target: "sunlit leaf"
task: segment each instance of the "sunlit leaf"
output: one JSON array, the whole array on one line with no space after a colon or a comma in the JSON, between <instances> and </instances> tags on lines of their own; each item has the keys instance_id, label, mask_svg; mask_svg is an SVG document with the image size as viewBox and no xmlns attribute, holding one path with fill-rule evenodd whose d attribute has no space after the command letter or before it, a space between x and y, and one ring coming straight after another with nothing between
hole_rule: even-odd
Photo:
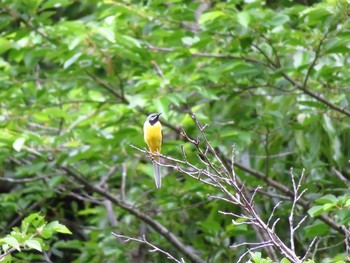
<instances>
[{"instance_id":1,"label":"sunlit leaf","mask_svg":"<svg viewBox=\"0 0 350 263\"><path fill-rule=\"evenodd\" d=\"M238 12L237 18L238 22L244 27L248 27L251 19L250 16L251 15L247 12L240 12L239 14Z\"/></svg>"},{"instance_id":2,"label":"sunlit leaf","mask_svg":"<svg viewBox=\"0 0 350 263\"><path fill-rule=\"evenodd\" d=\"M20 246L20 242L19 244L18 240L13 237L9 236L6 237L1 239L0 238L0 243L4 243L9 245L9 246L14 248L19 251L21 251Z\"/></svg>"},{"instance_id":3,"label":"sunlit leaf","mask_svg":"<svg viewBox=\"0 0 350 263\"><path fill-rule=\"evenodd\" d=\"M18 140L17 138L13 144L13 148L15 149L15 151L19 152L21 151L23 147L25 142L25 138L18 138Z\"/></svg>"},{"instance_id":4,"label":"sunlit leaf","mask_svg":"<svg viewBox=\"0 0 350 263\"><path fill-rule=\"evenodd\" d=\"M41 252L42 250L41 244L36 240L32 239L28 239L30 240L27 240L24 242L25 244L28 248L37 250Z\"/></svg>"},{"instance_id":5,"label":"sunlit leaf","mask_svg":"<svg viewBox=\"0 0 350 263\"><path fill-rule=\"evenodd\" d=\"M204 24L217 18L225 15L225 13L221 11L211 11L213 12L208 12L201 15L199 21L200 24Z\"/></svg>"}]
</instances>

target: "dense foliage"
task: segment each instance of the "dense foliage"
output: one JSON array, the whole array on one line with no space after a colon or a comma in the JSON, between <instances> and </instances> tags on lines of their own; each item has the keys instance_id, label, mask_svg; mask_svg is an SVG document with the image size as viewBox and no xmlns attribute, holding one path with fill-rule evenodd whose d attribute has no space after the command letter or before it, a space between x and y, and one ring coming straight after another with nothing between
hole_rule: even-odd
<instances>
[{"instance_id":1,"label":"dense foliage","mask_svg":"<svg viewBox=\"0 0 350 263\"><path fill-rule=\"evenodd\" d=\"M0 238L4 238L30 214L57 224L72 235L50 235L42 252L15 250L8 255L14 262L24 257L29 261L67 262L164 262L167 256L157 252L151 253L147 245L134 242L123 243L110 232L137 238L144 235L148 242L166 251L179 260L194 261L169 236L167 230L191 253L205 262L236 262L242 254L252 247L249 242L261 242L258 231L250 225L233 224L232 220L245 221L219 211L241 214L241 208L216 197L224 197L219 190L170 167L163 169L163 187L155 189L151 161L147 154L130 146L145 147L142 134L143 123L149 112L162 112L164 140L162 154L182 160L181 144L188 160L199 167L203 165L195 147L180 134L180 126L192 138L200 137L200 131L191 117L193 112L200 122L210 125L203 132L229 168L234 144L235 171L251 195L259 185L263 188L255 193L255 207L263 220L268 221L277 203L283 201L274 212L275 232L286 245L290 246L289 218L293 202L291 174L298 180L305 169L301 190L306 190L294 210L295 225L307 215L295 234L295 253L302 258L313 242L307 258L320 262L343 262L349 253L350 189L350 87L350 7L347 1L301 2L283 1L141 1L5 0L0 2L0 97L1 112L0 161L1 165L0 190L1 231ZM245 256L245 261L266 262L274 255L280 260L284 257L276 247L273 252L263 248ZM2 241L1 255L13 246ZM234 244L245 244L230 248Z\"/></svg>"}]
</instances>

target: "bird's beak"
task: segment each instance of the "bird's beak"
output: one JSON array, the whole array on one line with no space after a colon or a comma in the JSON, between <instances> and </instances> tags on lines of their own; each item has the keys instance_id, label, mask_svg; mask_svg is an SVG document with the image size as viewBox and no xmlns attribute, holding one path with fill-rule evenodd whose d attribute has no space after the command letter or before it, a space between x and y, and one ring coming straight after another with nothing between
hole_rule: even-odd
<instances>
[{"instance_id":1,"label":"bird's beak","mask_svg":"<svg viewBox=\"0 0 350 263\"><path fill-rule=\"evenodd\" d=\"M157 114L157 118L158 117L163 113L161 112Z\"/></svg>"}]
</instances>

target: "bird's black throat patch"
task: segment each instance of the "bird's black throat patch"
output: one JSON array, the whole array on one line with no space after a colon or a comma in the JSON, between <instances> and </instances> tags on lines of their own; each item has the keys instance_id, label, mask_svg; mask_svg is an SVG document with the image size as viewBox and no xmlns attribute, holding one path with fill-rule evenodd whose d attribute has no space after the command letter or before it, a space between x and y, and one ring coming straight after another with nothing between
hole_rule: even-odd
<instances>
[{"instance_id":1,"label":"bird's black throat patch","mask_svg":"<svg viewBox=\"0 0 350 263\"><path fill-rule=\"evenodd\" d=\"M159 118L159 116L155 116L155 118L149 120L149 123L153 126L156 122L157 124L157 122Z\"/></svg>"}]
</instances>

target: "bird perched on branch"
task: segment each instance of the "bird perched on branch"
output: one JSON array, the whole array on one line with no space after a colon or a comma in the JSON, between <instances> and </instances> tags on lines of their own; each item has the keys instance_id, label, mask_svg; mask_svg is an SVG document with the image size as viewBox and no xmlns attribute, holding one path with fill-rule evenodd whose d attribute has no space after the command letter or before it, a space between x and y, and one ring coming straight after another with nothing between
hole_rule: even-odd
<instances>
[{"instance_id":1,"label":"bird perched on branch","mask_svg":"<svg viewBox=\"0 0 350 263\"><path fill-rule=\"evenodd\" d=\"M153 163L154 172L156 187L159 188L161 187L161 180L160 167L155 161L159 162L159 156L154 155L151 153L160 153L162 144L162 126L159 120L159 115L160 117L161 113L151 113L147 118L145 122L143 127L144 133L144 139L149 148L149 150L154 160Z\"/></svg>"}]
</instances>

